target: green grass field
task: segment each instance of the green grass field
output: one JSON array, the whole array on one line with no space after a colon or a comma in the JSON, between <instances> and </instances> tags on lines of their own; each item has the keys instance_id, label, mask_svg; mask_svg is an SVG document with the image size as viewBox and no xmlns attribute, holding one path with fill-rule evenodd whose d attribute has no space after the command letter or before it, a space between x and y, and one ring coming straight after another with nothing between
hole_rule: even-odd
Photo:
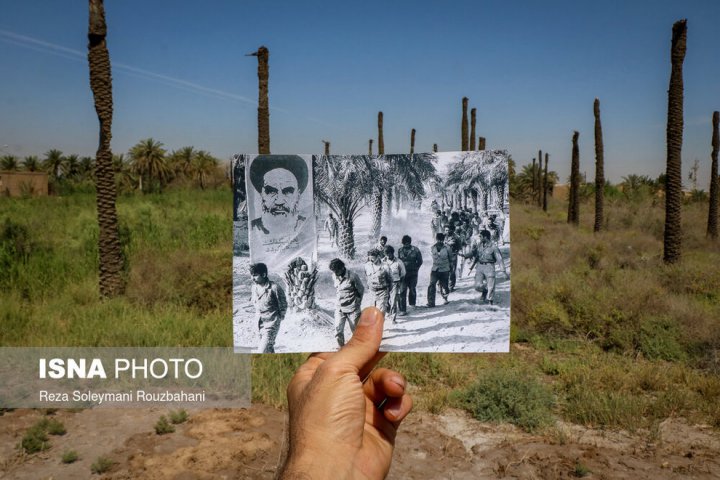
<instances>
[{"instance_id":1,"label":"green grass field","mask_svg":"<svg viewBox=\"0 0 720 480\"><path fill-rule=\"evenodd\" d=\"M481 420L511 422L531 431L552 429L553 418L599 427L633 429L650 428L667 417L683 417L720 428L720 247L704 239L707 203L690 203L684 208L684 259L679 265L665 266L662 261L663 210L656 200L613 200L606 208L609 231L593 235L591 205L582 205L579 230L565 224L565 204L551 203L548 214L515 201L511 212L513 269L511 354L507 355L392 354L382 362L407 374L418 408L438 413L447 407L465 408ZM131 195L118 198L118 210L122 240L127 260L127 294L121 298L100 302L97 285L97 227L94 195L78 193L69 196L26 199L0 199L0 346L228 346L232 345L231 298L231 194L229 190L175 190L156 195ZM304 358L301 354L253 358L253 396L256 401L283 406L286 382Z\"/></svg>"}]
</instances>

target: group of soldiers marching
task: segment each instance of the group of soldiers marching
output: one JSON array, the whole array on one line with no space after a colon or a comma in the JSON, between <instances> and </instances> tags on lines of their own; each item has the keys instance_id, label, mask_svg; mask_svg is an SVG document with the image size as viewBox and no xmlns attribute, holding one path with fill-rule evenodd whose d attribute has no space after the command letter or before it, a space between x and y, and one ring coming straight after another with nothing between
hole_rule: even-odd
<instances>
[{"instance_id":1,"label":"group of soldiers marching","mask_svg":"<svg viewBox=\"0 0 720 480\"><path fill-rule=\"evenodd\" d=\"M432 206L435 213L431 221L431 233L435 242L430 249L432 263L425 307L434 307L438 290L445 304L449 303L449 296L455 289L458 276L463 277L465 264L469 263L468 275L475 269L474 288L481 293L481 303L493 305L495 289L495 264L499 264L508 279L509 275L498 245L503 243L504 218L495 214L477 214L468 209L442 211L434 201ZM396 252L393 246L387 244L387 237L382 236L374 247L367 252L367 260L364 266L367 288L372 298L371 304L381 310L394 323L407 314L408 305L416 307L418 274L423 262L422 254L408 234L401 238L402 245ZM260 351L272 352L280 321L284 318L287 304L282 288L267 278L267 267L263 264L250 266L253 279L252 300L256 307L261 340ZM336 291L336 299L334 319L335 336L339 346L344 346L346 325L353 333L360 317L361 303L367 289L357 274L348 268L340 258L333 258L329 265ZM330 213L323 226L329 235L332 247L337 245L338 222Z\"/></svg>"}]
</instances>

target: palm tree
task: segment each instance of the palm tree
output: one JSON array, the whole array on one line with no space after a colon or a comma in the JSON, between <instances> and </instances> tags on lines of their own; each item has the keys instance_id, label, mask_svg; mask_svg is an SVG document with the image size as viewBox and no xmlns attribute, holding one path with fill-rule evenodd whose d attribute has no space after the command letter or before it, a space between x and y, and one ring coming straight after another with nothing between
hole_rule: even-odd
<instances>
[{"instance_id":1,"label":"palm tree","mask_svg":"<svg viewBox=\"0 0 720 480\"><path fill-rule=\"evenodd\" d=\"M579 190L580 184L579 161L579 153L578 142L579 132L574 131L572 139L571 179L570 184L569 201L567 222L575 225L579 225Z\"/></svg>"},{"instance_id":2,"label":"palm tree","mask_svg":"<svg viewBox=\"0 0 720 480\"><path fill-rule=\"evenodd\" d=\"M318 157L314 164L315 195L333 212L338 220L339 232L338 246L342 257L349 259L354 258L356 252L354 234L354 223L369 196L375 193L375 185L378 173L371 156L344 156L336 155Z\"/></svg>"},{"instance_id":3,"label":"palm tree","mask_svg":"<svg viewBox=\"0 0 720 480\"><path fill-rule=\"evenodd\" d=\"M0 169L8 171L16 171L19 169L19 165L18 158L13 155L4 155L0 160Z\"/></svg>"},{"instance_id":4,"label":"palm tree","mask_svg":"<svg viewBox=\"0 0 720 480\"><path fill-rule=\"evenodd\" d=\"M540 208L542 205L542 186L543 170L542 151L539 151L538 164L538 173L537 175L538 179L537 183L538 187L537 192L537 204Z\"/></svg>"},{"instance_id":5,"label":"palm tree","mask_svg":"<svg viewBox=\"0 0 720 480\"><path fill-rule=\"evenodd\" d=\"M718 201L720 185L720 180L718 176L718 150L720 147L720 135L718 129L720 118L720 112L714 110L712 118L712 125L713 131L712 138L711 171L708 223L707 230L707 236L713 239L717 239L718 235Z\"/></svg>"},{"instance_id":6,"label":"palm tree","mask_svg":"<svg viewBox=\"0 0 720 480\"><path fill-rule=\"evenodd\" d=\"M199 183L200 188L204 190L206 186L208 178L216 171L220 161L204 150L200 150L196 154L194 158L192 172L193 176Z\"/></svg>"},{"instance_id":7,"label":"palm tree","mask_svg":"<svg viewBox=\"0 0 720 480\"><path fill-rule=\"evenodd\" d=\"M604 172L604 151L600 113L600 106L599 99L594 99L594 106L593 108L595 120L595 126L594 130L595 140L596 172L595 177L595 214L594 231L597 232L602 229L603 219L604 187L605 183Z\"/></svg>"},{"instance_id":8,"label":"palm tree","mask_svg":"<svg viewBox=\"0 0 720 480\"><path fill-rule=\"evenodd\" d=\"M373 198L373 221L371 231L371 236L375 237L379 236L382 223L383 203L384 191L381 185L379 184L375 186L375 190ZM379 165L382 165L384 153L383 120L383 113L381 110L378 114L378 154L381 158L377 159L375 163L380 162Z\"/></svg>"},{"instance_id":9,"label":"palm tree","mask_svg":"<svg viewBox=\"0 0 720 480\"><path fill-rule=\"evenodd\" d=\"M140 191L143 192L143 178L147 177L149 183L152 184L156 180L162 187L162 182L166 179L169 172L167 165L165 156L166 152L161 142L157 142L151 138L142 140L130 149L129 154L131 161L131 168L132 172L138 174Z\"/></svg>"},{"instance_id":10,"label":"palm tree","mask_svg":"<svg viewBox=\"0 0 720 480\"><path fill-rule=\"evenodd\" d=\"M93 177L95 172L95 168L94 159L88 156L83 156L85 157L81 157L78 163L78 172L82 179L87 180Z\"/></svg>"},{"instance_id":11,"label":"palm tree","mask_svg":"<svg viewBox=\"0 0 720 480\"><path fill-rule=\"evenodd\" d=\"M197 153L193 146L185 146L178 150L172 152L169 158L170 165L170 169L175 177L180 177L187 178L192 176L193 168L193 164Z\"/></svg>"},{"instance_id":12,"label":"palm tree","mask_svg":"<svg viewBox=\"0 0 720 480\"><path fill-rule=\"evenodd\" d=\"M43 163L43 168L55 179L59 178L64 161L64 158L62 152L56 149L52 149L45 153L45 159Z\"/></svg>"},{"instance_id":13,"label":"palm tree","mask_svg":"<svg viewBox=\"0 0 720 480\"><path fill-rule=\"evenodd\" d=\"M330 141L321 140L324 145L324 154L326 155L330 155Z\"/></svg>"},{"instance_id":14,"label":"palm tree","mask_svg":"<svg viewBox=\"0 0 720 480\"><path fill-rule=\"evenodd\" d=\"M412 155L414 152L415 147L415 143L416 129L412 128L414 129L411 129L410 150L410 154Z\"/></svg>"},{"instance_id":15,"label":"palm tree","mask_svg":"<svg viewBox=\"0 0 720 480\"><path fill-rule=\"evenodd\" d=\"M24 171L35 172L40 169L40 162L37 156L33 155L29 156L26 156L22 163Z\"/></svg>"},{"instance_id":16,"label":"palm tree","mask_svg":"<svg viewBox=\"0 0 720 480\"><path fill-rule=\"evenodd\" d=\"M476 125L476 108L472 108L471 111L471 124L470 135L469 139L470 139L469 149L472 151L476 150L475 149L476 141L475 143Z\"/></svg>"},{"instance_id":17,"label":"palm tree","mask_svg":"<svg viewBox=\"0 0 720 480\"><path fill-rule=\"evenodd\" d=\"M482 136L478 138L478 150L480 150L481 151L486 149L486 141L485 137L482 137Z\"/></svg>"},{"instance_id":18,"label":"palm tree","mask_svg":"<svg viewBox=\"0 0 720 480\"><path fill-rule=\"evenodd\" d=\"M685 19L674 23L672 30L671 53L671 73L668 94L668 109L666 135L667 151L666 178L666 209L664 239L664 260L667 264L679 261L681 257L682 239L681 213L682 195L681 158L683 127L683 75L682 71L686 48L687 25Z\"/></svg>"},{"instance_id":19,"label":"palm tree","mask_svg":"<svg viewBox=\"0 0 720 480\"><path fill-rule=\"evenodd\" d=\"M438 152L438 147L437 143L434 143L433 146L433 152L436 153Z\"/></svg>"},{"instance_id":20,"label":"palm tree","mask_svg":"<svg viewBox=\"0 0 720 480\"><path fill-rule=\"evenodd\" d=\"M78 176L79 172L79 155L75 154L71 154L64 158L64 176L70 179L74 179Z\"/></svg>"},{"instance_id":21,"label":"palm tree","mask_svg":"<svg viewBox=\"0 0 720 480\"><path fill-rule=\"evenodd\" d=\"M258 72L259 88L258 111L258 153L263 154L270 154L269 108L268 91L269 69L268 61L269 57L269 51L265 46L261 46L257 51L249 55L258 57Z\"/></svg>"},{"instance_id":22,"label":"palm tree","mask_svg":"<svg viewBox=\"0 0 720 480\"><path fill-rule=\"evenodd\" d=\"M534 199L534 197L538 187L537 174L536 158L533 158L532 163L532 195Z\"/></svg>"},{"instance_id":23,"label":"palm tree","mask_svg":"<svg viewBox=\"0 0 720 480\"><path fill-rule=\"evenodd\" d=\"M462 101L462 109L461 132L461 151L468 151L468 118L467 114L468 102L468 98L463 96Z\"/></svg>"},{"instance_id":24,"label":"palm tree","mask_svg":"<svg viewBox=\"0 0 720 480\"><path fill-rule=\"evenodd\" d=\"M545 156L545 162L543 179L542 186L543 193L542 195L543 199L542 204L543 211L547 212L547 204L548 182L548 171L549 155L546 151Z\"/></svg>"},{"instance_id":25,"label":"palm tree","mask_svg":"<svg viewBox=\"0 0 720 480\"><path fill-rule=\"evenodd\" d=\"M99 283L101 296L112 297L123 293L125 285L122 273L124 262L119 238L116 208L116 195L114 174L112 166L112 153L110 149L112 116L113 107L110 59L106 44L106 28L103 0L89 0L88 56L90 83L93 94L95 107L100 125L99 146L96 155L96 190L99 230Z\"/></svg>"},{"instance_id":26,"label":"palm tree","mask_svg":"<svg viewBox=\"0 0 720 480\"><path fill-rule=\"evenodd\" d=\"M412 154L408 155L393 155L389 166L390 172L388 176L391 180L397 204L401 201L416 201L422 199L426 193L425 186L431 183L438 178L436 168L434 164L435 156L430 154Z\"/></svg>"},{"instance_id":27,"label":"palm tree","mask_svg":"<svg viewBox=\"0 0 720 480\"><path fill-rule=\"evenodd\" d=\"M372 151L373 139L371 138L368 143L369 150L368 151L368 155L372 156Z\"/></svg>"}]
</instances>

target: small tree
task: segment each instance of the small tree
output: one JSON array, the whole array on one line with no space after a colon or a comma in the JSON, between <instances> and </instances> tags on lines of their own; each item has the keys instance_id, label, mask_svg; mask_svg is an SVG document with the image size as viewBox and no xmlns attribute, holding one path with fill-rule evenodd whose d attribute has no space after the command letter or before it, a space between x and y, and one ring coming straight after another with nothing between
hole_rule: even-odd
<instances>
[{"instance_id":1,"label":"small tree","mask_svg":"<svg viewBox=\"0 0 720 480\"><path fill-rule=\"evenodd\" d=\"M712 130L713 128L712 139L711 167L709 209L707 232L707 236L713 239L717 239L718 235L718 200L720 185L720 180L718 176L718 150L720 147L720 137L718 127L720 120L720 112L714 110L712 118Z\"/></svg>"},{"instance_id":2,"label":"small tree","mask_svg":"<svg viewBox=\"0 0 720 480\"><path fill-rule=\"evenodd\" d=\"M599 99L594 99L594 106L593 108L595 120L594 130L595 142L596 171L595 178L595 214L594 231L597 232L602 229L603 221L604 185L605 185L604 170L604 151L600 113L600 106Z\"/></svg>"}]
</instances>

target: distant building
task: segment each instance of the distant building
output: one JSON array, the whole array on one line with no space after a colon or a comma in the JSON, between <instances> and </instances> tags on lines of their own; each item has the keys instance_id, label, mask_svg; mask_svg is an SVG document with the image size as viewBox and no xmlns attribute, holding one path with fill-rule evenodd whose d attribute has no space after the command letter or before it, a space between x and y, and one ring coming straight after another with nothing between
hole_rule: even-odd
<instances>
[{"instance_id":1,"label":"distant building","mask_svg":"<svg viewBox=\"0 0 720 480\"><path fill-rule=\"evenodd\" d=\"M6 171L0 171L0 196L20 197L27 196L48 196L48 174L44 172Z\"/></svg>"}]
</instances>

